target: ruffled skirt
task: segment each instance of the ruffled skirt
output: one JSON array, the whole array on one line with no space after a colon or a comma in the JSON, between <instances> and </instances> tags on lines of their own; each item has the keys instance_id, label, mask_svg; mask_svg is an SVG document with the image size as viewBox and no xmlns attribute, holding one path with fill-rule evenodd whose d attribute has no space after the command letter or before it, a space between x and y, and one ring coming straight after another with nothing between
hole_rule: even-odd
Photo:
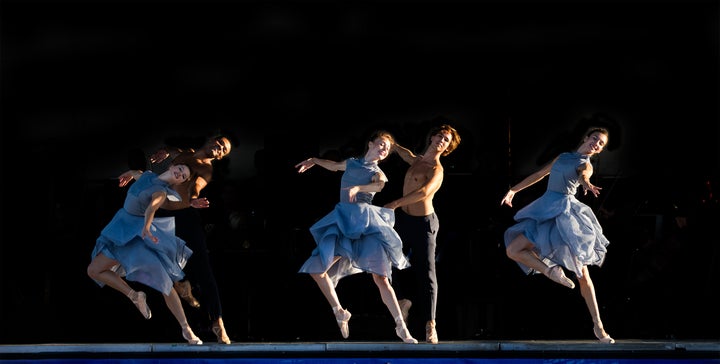
<instances>
[{"instance_id":1,"label":"ruffled skirt","mask_svg":"<svg viewBox=\"0 0 720 364\"><path fill-rule=\"evenodd\" d=\"M518 223L505 230L504 239L506 246L517 236L523 233L534 245L534 250L548 266L560 265L575 273L578 277L582 277L582 266L592 265L601 266L605 258L609 242L603 234L602 228L592 209L578 200L574 196L551 191L547 191L544 195L517 212L514 218ZM518 262L521 269L527 274L538 272Z\"/></svg>"},{"instance_id":2,"label":"ruffled skirt","mask_svg":"<svg viewBox=\"0 0 720 364\"><path fill-rule=\"evenodd\" d=\"M393 210L366 203L338 203L333 210L311 226L310 231L317 245L310 256L298 271L302 273L320 273L327 272L335 285L344 277L361 272L373 273L387 277L391 280L392 268L404 269L410 266L409 261L402 251L402 241L393 227L395 222L395 215ZM340 257L338 262L333 265L334 257Z\"/></svg>"},{"instance_id":3,"label":"ruffled skirt","mask_svg":"<svg viewBox=\"0 0 720 364\"><path fill-rule=\"evenodd\" d=\"M166 295L170 293L174 282L184 279L183 269L193 251L187 247L184 240L175 236L175 221L173 217L157 217L153 220L151 233L159 239L157 243L141 238L140 234L144 223L144 217L130 215L121 209L103 230L97 240L91 258L95 257L100 253L120 263L111 269L128 280L144 284ZM101 286L105 285L101 282L96 281Z\"/></svg>"}]
</instances>

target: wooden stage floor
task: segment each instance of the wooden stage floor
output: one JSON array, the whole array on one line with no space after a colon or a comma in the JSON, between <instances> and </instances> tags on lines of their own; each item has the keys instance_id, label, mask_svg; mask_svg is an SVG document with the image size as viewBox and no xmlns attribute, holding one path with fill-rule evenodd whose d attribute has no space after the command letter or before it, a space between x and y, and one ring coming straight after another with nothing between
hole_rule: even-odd
<instances>
[{"instance_id":1,"label":"wooden stage floor","mask_svg":"<svg viewBox=\"0 0 720 364\"><path fill-rule=\"evenodd\" d=\"M592 340L555 340L551 341L457 341L441 342L436 345L421 343L416 345L397 342L368 342L350 341L328 342L264 342L260 343L239 342L228 345L207 342L197 347L182 343L33 344L13 345L0 345L0 363L41 363L46 364L69 363L234 363L355 363L359 364L380 363L536 363L720 363L720 341L665 341L619 340L614 344L605 344Z\"/></svg>"}]
</instances>

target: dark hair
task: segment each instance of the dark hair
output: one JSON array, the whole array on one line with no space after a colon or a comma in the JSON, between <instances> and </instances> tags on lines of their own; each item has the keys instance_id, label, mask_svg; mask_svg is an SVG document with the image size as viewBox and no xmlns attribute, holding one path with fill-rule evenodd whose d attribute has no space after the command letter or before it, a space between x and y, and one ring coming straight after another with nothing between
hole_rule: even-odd
<instances>
[{"instance_id":1,"label":"dark hair","mask_svg":"<svg viewBox=\"0 0 720 364\"><path fill-rule=\"evenodd\" d=\"M457 130L448 124L443 124L438 126L432 127L429 132L426 139L427 145L429 145L432 137L443 132L447 132L451 134L452 138L449 145L446 150L442 154L442 156L446 156L456 149L460 142L461 138Z\"/></svg>"},{"instance_id":2,"label":"dark hair","mask_svg":"<svg viewBox=\"0 0 720 364\"><path fill-rule=\"evenodd\" d=\"M234 133L230 132L229 130L221 129L217 129L213 135L209 138L207 139L212 140L216 140L220 138L226 138L230 142L231 146L235 147L238 143L238 142L237 138Z\"/></svg>"},{"instance_id":3,"label":"dark hair","mask_svg":"<svg viewBox=\"0 0 720 364\"><path fill-rule=\"evenodd\" d=\"M595 112L585 115L578 120L573 136L582 140L583 136L587 136L594 131L602 131L604 128L604 133L609 137L611 131L613 136L613 142L609 149L607 145L604 149L614 150L621 146L622 142L622 129L615 117L607 113L600 111L602 112ZM584 130L586 134L581 134Z\"/></svg>"},{"instance_id":4,"label":"dark hair","mask_svg":"<svg viewBox=\"0 0 720 364\"><path fill-rule=\"evenodd\" d=\"M608 129L601 127L590 127L586 133L584 135L580 143L580 146L584 141L584 139L591 136L592 134L597 133L603 134L607 137L607 141L603 147L602 149L604 150L606 149L608 144L609 144L609 133Z\"/></svg>"}]
</instances>

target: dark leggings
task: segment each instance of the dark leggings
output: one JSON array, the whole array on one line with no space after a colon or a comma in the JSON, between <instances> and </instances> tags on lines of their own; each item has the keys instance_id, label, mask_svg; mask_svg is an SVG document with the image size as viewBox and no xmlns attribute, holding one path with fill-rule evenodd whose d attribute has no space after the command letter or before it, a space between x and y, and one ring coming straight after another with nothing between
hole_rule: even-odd
<instances>
[{"instance_id":1,"label":"dark leggings","mask_svg":"<svg viewBox=\"0 0 720 364\"><path fill-rule=\"evenodd\" d=\"M184 270L186 274L186 279L190 281L192 286L198 288L200 293L198 299L201 304L201 308L207 310L210 320L215 321L222 316L222 310L218 288L210 262L206 235L202 218L199 212L193 208L187 208L179 210L159 210L157 216L161 214L164 216L175 216L176 235L184 240L193 253L189 259Z\"/></svg>"},{"instance_id":2,"label":"dark leggings","mask_svg":"<svg viewBox=\"0 0 720 364\"><path fill-rule=\"evenodd\" d=\"M438 288L436 269L436 242L439 226L439 222L435 213L425 216L410 216L400 209L395 209L396 215L395 229L402 239L404 252L408 255L411 267L393 274L394 286L399 299L408 298L413 302L413 312L418 312L423 321L435 320Z\"/></svg>"}]
</instances>

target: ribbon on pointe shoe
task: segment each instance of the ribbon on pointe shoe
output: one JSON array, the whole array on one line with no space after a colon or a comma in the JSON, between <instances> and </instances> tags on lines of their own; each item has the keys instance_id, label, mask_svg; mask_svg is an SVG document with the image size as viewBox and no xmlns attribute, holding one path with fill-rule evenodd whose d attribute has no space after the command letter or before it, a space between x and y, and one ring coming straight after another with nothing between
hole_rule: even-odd
<instances>
[{"instance_id":1,"label":"ribbon on pointe shoe","mask_svg":"<svg viewBox=\"0 0 720 364\"><path fill-rule=\"evenodd\" d=\"M439 342L437 332L435 326L435 320L431 320L426 323L426 341L427 343L436 344Z\"/></svg>"},{"instance_id":2,"label":"ribbon on pointe shoe","mask_svg":"<svg viewBox=\"0 0 720 364\"><path fill-rule=\"evenodd\" d=\"M228 336L224 327L224 324L222 318L220 318L215 322L213 323L212 328L212 332L216 335L218 342L218 343L225 344L231 344L231 341Z\"/></svg>"}]
</instances>

